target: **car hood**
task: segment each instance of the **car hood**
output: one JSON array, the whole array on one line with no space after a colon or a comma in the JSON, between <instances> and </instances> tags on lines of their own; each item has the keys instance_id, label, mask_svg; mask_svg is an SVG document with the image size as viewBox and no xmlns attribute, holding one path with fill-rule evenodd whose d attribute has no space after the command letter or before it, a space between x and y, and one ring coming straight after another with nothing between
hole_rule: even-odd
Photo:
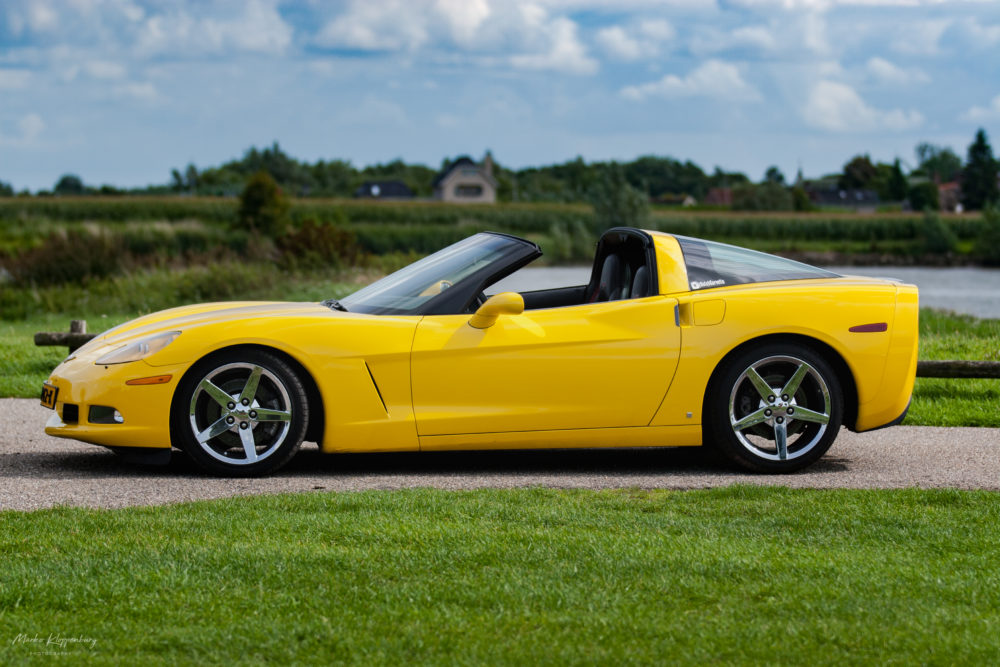
<instances>
[{"instance_id":1,"label":"car hood","mask_svg":"<svg viewBox=\"0 0 1000 667\"><path fill-rule=\"evenodd\" d=\"M116 344L123 344L133 339L163 331L182 331L207 324L214 324L236 321L308 316L333 317L347 314L316 303L270 302L220 302L185 306L161 311L140 317L108 330L99 335L79 351Z\"/></svg>"}]
</instances>

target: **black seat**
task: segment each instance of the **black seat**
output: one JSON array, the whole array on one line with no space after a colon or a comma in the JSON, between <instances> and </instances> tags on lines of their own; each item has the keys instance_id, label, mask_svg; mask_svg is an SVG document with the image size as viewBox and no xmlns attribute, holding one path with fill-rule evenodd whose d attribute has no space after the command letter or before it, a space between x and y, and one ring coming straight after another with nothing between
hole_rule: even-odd
<instances>
[{"instance_id":1,"label":"black seat","mask_svg":"<svg viewBox=\"0 0 1000 667\"><path fill-rule=\"evenodd\" d=\"M648 267L644 265L637 270L632 282L630 294L630 298L640 298L649 296L650 278L650 273Z\"/></svg>"},{"instance_id":2,"label":"black seat","mask_svg":"<svg viewBox=\"0 0 1000 667\"><path fill-rule=\"evenodd\" d=\"M617 254L609 254L604 260L596 288L589 301L594 302L612 301L622 299L624 295L626 286L624 278L624 266Z\"/></svg>"}]
</instances>

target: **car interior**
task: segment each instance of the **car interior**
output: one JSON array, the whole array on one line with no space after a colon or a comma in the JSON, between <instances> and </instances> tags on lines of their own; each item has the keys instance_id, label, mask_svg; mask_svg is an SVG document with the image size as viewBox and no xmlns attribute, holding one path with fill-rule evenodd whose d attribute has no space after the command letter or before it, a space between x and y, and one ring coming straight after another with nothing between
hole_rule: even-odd
<instances>
[{"instance_id":1,"label":"car interior","mask_svg":"<svg viewBox=\"0 0 1000 667\"><path fill-rule=\"evenodd\" d=\"M590 281L585 285L525 292L521 292L526 310L562 307L650 296L657 293L655 257L653 242L649 236L637 230L616 228L606 231L598 243Z\"/></svg>"}]
</instances>

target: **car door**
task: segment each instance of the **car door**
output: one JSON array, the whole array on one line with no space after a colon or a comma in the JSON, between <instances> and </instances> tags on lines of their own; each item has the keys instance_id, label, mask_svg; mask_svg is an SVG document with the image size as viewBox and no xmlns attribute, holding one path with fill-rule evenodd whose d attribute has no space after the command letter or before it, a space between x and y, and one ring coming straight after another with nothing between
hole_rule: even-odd
<instances>
[{"instance_id":1,"label":"car door","mask_svg":"<svg viewBox=\"0 0 1000 667\"><path fill-rule=\"evenodd\" d=\"M676 299L660 296L526 311L518 315L501 315L492 326L480 330L469 325L469 315L427 315L417 326L411 356L412 392L417 431L420 436L568 429L643 426L649 423L668 388L677 365L681 333L675 321Z\"/></svg>"}]
</instances>

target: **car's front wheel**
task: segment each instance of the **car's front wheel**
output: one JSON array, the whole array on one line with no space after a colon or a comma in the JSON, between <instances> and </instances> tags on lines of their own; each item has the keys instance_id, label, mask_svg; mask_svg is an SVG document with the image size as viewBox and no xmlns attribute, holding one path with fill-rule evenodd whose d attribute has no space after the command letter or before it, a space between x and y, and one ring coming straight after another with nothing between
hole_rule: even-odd
<instances>
[{"instance_id":1,"label":"car's front wheel","mask_svg":"<svg viewBox=\"0 0 1000 667\"><path fill-rule=\"evenodd\" d=\"M200 467L211 473L227 476L254 476L272 473L289 461L301 445L308 425L309 407L306 392L296 372L282 359L261 350L245 349L214 355L194 365L179 385L173 405L171 427L174 444L185 451Z\"/></svg>"},{"instance_id":2,"label":"car's front wheel","mask_svg":"<svg viewBox=\"0 0 1000 667\"><path fill-rule=\"evenodd\" d=\"M757 472L783 473L796 471L816 461L830 448L840 429L843 413L843 394L836 374L824 358L809 347L792 343L773 343L745 351L726 363L713 380L706 402L705 431L707 442L728 459L745 469Z\"/></svg>"}]
</instances>

